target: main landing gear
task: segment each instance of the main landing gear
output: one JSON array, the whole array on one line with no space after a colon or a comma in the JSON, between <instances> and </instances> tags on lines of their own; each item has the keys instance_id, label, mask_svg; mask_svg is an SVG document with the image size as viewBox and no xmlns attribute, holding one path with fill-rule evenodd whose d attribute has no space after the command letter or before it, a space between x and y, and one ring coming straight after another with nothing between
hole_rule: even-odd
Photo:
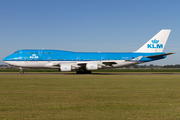
<instances>
[{"instance_id":1,"label":"main landing gear","mask_svg":"<svg viewBox=\"0 0 180 120\"><path fill-rule=\"evenodd\" d=\"M75 74L91 74L93 72L86 70L80 70L75 72L77 73Z\"/></svg>"},{"instance_id":2,"label":"main landing gear","mask_svg":"<svg viewBox=\"0 0 180 120\"><path fill-rule=\"evenodd\" d=\"M23 68L20 67L19 70L20 68L20 74L24 74Z\"/></svg>"}]
</instances>

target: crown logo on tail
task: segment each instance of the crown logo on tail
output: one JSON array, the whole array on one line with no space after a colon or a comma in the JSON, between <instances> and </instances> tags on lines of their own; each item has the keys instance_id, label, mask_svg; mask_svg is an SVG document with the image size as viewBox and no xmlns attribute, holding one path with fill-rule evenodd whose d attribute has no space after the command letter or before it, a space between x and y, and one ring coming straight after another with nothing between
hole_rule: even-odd
<instances>
[{"instance_id":1,"label":"crown logo on tail","mask_svg":"<svg viewBox=\"0 0 180 120\"><path fill-rule=\"evenodd\" d=\"M155 40L151 40L152 43L159 43L159 40L153 39Z\"/></svg>"},{"instance_id":2,"label":"crown logo on tail","mask_svg":"<svg viewBox=\"0 0 180 120\"><path fill-rule=\"evenodd\" d=\"M147 48L155 48L158 49L156 48L163 49L163 44L158 44L159 42L159 40L153 39L155 40L151 40L152 44L147 44Z\"/></svg>"}]
</instances>

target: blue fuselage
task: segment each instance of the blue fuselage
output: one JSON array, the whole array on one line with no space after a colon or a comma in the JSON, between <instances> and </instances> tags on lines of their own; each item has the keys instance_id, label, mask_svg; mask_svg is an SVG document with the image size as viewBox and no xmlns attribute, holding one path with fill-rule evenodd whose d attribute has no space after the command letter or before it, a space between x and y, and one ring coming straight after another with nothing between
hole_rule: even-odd
<instances>
[{"instance_id":1,"label":"blue fuselage","mask_svg":"<svg viewBox=\"0 0 180 120\"><path fill-rule=\"evenodd\" d=\"M105 52L76 52L57 50L17 50L16 52L10 55L3 59L3 61L99 61L118 60L132 60L137 57L142 56L143 56L142 59L138 60L141 62L147 62L151 61L165 58L167 56L163 56L152 58L147 58L146 56L158 55L165 54L164 52L162 53L132 53L134 52L127 53L129 52L125 53L111 52L113 53Z\"/></svg>"}]
</instances>

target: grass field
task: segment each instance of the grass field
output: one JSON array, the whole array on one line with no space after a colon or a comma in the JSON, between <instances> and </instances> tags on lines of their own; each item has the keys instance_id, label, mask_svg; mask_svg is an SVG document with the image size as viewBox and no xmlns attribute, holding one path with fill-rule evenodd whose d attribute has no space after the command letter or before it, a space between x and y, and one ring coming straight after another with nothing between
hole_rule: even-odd
<instances>
[{"instance_id":1,"label":"grass field","mask_svg":"<svg viewBox=\"0 0 180 120\"><path fill-rule=\"evenodd\" d=\"M109 75L101 75L95 74L91 75L61 74L24 74L22 75L18 73L14 74L8 73L10 74L0 74L0 119L47 119L47 120L52 119L79 120L89 119L94 120L118 120L133 119L142 120L146 119L149 120L180 119L180 75L167 74L153 75Z\"/></svg>"}]
</instances>

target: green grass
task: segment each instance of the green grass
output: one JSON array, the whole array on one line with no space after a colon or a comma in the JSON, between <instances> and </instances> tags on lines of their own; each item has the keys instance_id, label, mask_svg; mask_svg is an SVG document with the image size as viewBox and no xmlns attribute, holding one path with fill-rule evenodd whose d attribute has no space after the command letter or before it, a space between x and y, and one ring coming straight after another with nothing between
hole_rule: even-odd
<instances>
[{"instance_id":1,"label":"green grass","mask_svg":"<svg viewBox=\"0 0 180 120\"><path fill-rule=\"evenodd\" d=\"M98 120L105 119L103 120L135 119L140 120L144 119L151 120L158 119L162 120L167 119L180 119L180 75L129 75L89 75L49 74L0 74L0 119L50 119L81 120L89 119L92 120Z\"/></svg>"}]
</instances>

